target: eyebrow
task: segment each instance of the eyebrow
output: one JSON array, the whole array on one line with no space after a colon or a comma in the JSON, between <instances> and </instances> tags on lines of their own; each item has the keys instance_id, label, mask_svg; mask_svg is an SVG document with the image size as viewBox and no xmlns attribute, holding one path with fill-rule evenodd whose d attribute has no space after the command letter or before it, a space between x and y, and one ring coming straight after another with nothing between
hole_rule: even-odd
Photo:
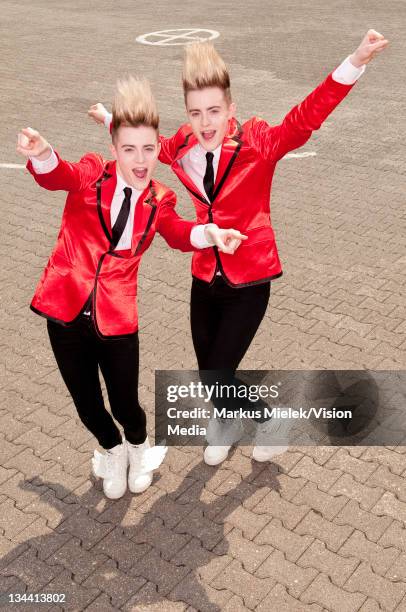
<instances>
[{"instance_id":1,"label":"eyebrow","mask_svg":"<svg viewBox=\"0 0 406 612\"><path fill-rule=\"evenodd\" d=\"M129 144L123 144L122 143L121 148L127 147L131 148L135 148L135 145ZM144 146L142 147L156 146L156 143L148 143L141 146Z\"/></svg>"},{"instance_id":2,"label":"eyebrow","mask_svg":"<svg viewBox=\"0 0 406 612\"><path fill-rule=\"evenodd\" d=\"M212 106L207 108L206 110L210 111L210 110L222 108L221 107L220 105L214 105ZM196 111L200 112L201 109L194 109L192 108L191 110L190 108L188 112L196 112Z\"/></svg>"}]
</instances>

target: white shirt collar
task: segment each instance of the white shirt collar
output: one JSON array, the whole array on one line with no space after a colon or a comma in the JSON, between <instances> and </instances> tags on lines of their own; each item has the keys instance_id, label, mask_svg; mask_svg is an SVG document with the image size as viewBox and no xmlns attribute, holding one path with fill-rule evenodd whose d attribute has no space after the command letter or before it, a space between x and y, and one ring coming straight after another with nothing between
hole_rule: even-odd
<instances>
[{"instance_id":1,"label":"white shirt collar","mask_svg":"<svg viewBox=\"0 0 406 612\"><path fill-rule=\"evenodd\" d=\"M202 147L200 143L197 143L190 151L191 158L195 161L204 161L206 164L206 155L207 151ZM222 145L220 144L216 149L212 151L213 155L214 155L213 162L216 163L218 162L220 157Z\"/></svg>"},{"instance_id":2,"label":"white shirt collar","mask_svg":"<svg viewBox=\"0 0 406 612\"><path fill-rule=\"evenodd\" d=\"M134 195L137 199L142 192L142 191L137 189L132 186L127 184L123 177L117 172L117 183L115 192L118 194L124 191L124 188L129 187L132 191L132 198Z\"/></svg>"}]
</instances>

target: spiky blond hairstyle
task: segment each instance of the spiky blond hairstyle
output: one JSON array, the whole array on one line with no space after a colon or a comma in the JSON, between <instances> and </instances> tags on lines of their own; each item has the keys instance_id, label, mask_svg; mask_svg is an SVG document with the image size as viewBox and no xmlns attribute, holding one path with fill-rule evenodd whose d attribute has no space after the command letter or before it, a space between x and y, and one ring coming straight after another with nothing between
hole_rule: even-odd
<instances>
[{"instance_id":1,"label":"spiky blond hairstyle","mask_svg":"<svg viewBox=\"0 0 406 612\"><path fill-rule=\"evenodd\" d=\"M197 90L209 87L218 87L222 89L228 102L231 102L230 79L228 71L225 63L211 43L206 42L204 43L193 43L185 47L184 60L182 75L182 79L185 101L188 92L192 90Z\"/></svg>"},{"instance_id":2,"label":"spiky blond hairstyle","mask_svg":"<svg viewBox=\"0 0 406 612\"><path fill-rule=\"evenodd\" d=\"M145 126L151 127L158 131L159 125L159 117L156 103L149 82L144 78L140 78L129 75L127 78L117 80L116 91L112 108L112 128L111 133L113 141L120 126L134 127Z\"/></svg>"}]
</instances>

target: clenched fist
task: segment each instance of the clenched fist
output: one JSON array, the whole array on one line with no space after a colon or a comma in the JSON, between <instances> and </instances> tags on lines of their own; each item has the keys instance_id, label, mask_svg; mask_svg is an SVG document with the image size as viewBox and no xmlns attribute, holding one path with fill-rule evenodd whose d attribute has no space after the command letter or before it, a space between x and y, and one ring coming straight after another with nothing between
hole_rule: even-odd
<instances>
[{"instance_id":1,"label":"clenched fist","mask_svg":"<svg viewBox=\"0 0 406 612\"><path fill-rule=\"evenodd\" d=\"M88 112L88 116L92 118L95 122L99 124L103 124L106 116L108 112L102 103L96 103L89 108Z\"/></svg>"},{"instance_id":2,"label":"clenched fist","mask_svg":"<svg viewBox=\"0 0 406 612\"><path fill-rule=\"evenodd\" d=\"M388 46L389 42L383 35L372 29L369 29L367 33L354 53L350 57L351 63L358 68L370 62L373 58L384 50Z\"/></svg>"}]
</instances>

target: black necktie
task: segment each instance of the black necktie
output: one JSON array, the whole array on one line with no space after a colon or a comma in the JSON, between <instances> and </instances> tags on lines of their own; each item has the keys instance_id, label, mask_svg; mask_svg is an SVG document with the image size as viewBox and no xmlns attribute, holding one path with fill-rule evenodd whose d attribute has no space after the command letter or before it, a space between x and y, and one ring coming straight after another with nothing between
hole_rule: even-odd
<instances>
[{"instance_id":1,"label":"black necktie","mask_svg":"<svg viewBox=\"0 0 406 612\"><path fill-rule=\"evenodd\" d=\"M207 152L206 155L207 164L206 167L206 171L203 180L203 185L210 203L213 199L214 179L214 173L213 162L214 154L211 152Z\"/></svg>"},{"instance_id":2,"label":"black necktie","mask_svg":"<svg viewBox=\"0 0 406 612\"><path fill-rule=\"evenodd\" d=\"M119 242L127 223L130 212L131 203L131 199L132 189L128 187L125 187L124 190L125 197L122 204L118 215L112 229L112 245L114 249Z\"/></svg>"}]
</instances>

